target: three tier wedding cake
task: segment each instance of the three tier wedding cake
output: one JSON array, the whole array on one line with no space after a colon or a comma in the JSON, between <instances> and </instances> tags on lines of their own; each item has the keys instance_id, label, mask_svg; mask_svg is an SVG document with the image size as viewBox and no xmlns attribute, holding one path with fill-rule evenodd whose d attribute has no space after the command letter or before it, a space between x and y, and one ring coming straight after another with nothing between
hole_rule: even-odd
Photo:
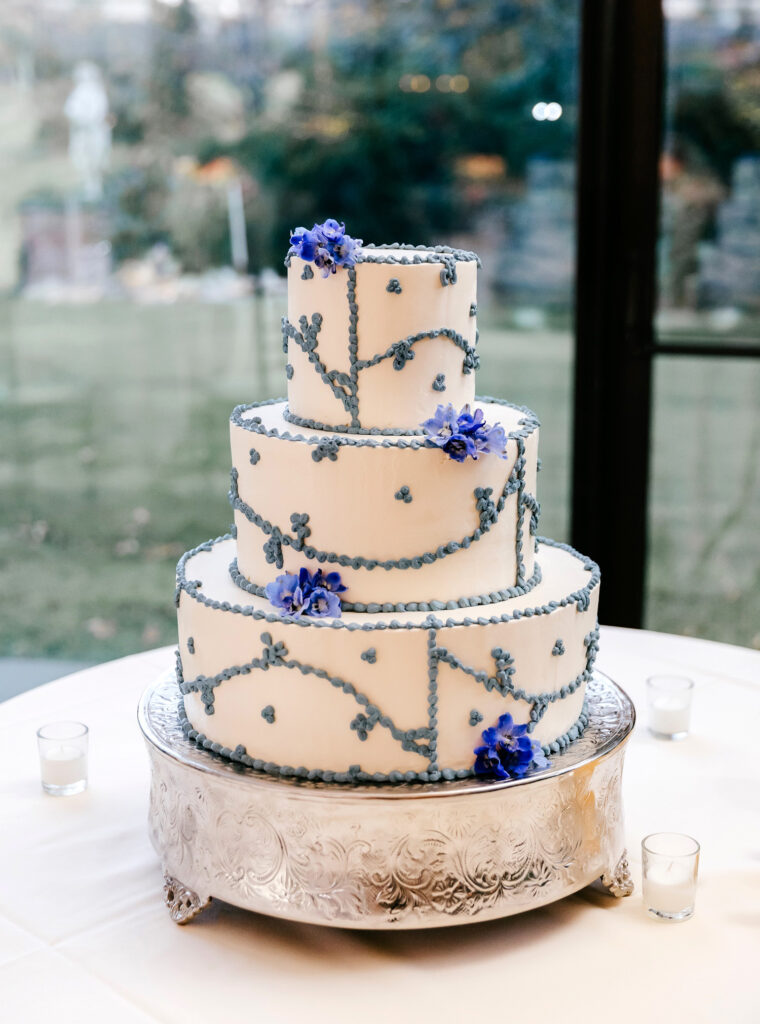
<instances>
[{"instance_id":1,"label":"three tier wedding cake","mask_svg":"<svg viewBox=\"0 0 760 1024\"><path fill-rule=\"evenodd\" d=\"M333 220L294 232L288 257L288 307L283 329L288 399L238 406L231 415L233 533L201 545L181 558L177 575L180 712L187 737L217 754L264 773L338 783L427 783L479 774L503 779L539 772L585 729L584 697L597 649L598 567L569 547L537 536L538 419L529 410L492 398L475 398L477 356L477 255L448 247L364 246Z\"/></svg>"}]
</instances>

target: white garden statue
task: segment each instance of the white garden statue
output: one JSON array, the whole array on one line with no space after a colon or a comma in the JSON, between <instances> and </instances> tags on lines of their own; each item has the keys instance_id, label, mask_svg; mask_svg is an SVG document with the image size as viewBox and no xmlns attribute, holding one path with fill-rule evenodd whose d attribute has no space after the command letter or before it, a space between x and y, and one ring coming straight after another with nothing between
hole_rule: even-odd
<instances>
[{"instance_id":1,"label":"white garden statue","mask_svg":"<svg viewBox=\"0 0 760 1024\"><path fill-rule=\"evenodd\" d=\"M69 156L82 181L85 200L98 200L102 194L103 172L107 164L111 146L111 129L108 116L108 100L100 70L95 64L83 61L77 64L74 71L75 84L65 103L64 111L69 123Z\"/></svg>"}]
</instances>

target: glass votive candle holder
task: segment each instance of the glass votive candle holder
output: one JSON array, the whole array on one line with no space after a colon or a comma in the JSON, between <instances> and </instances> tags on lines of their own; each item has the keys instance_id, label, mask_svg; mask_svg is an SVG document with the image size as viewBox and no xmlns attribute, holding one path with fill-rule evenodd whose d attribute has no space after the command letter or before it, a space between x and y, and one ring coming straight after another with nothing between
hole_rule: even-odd
<instances>
[{"instance_id":1,"label":"glass votive candle holder","mask_svg":"<svg viewBox=\"0 0 760 1024\"><path fill-rule=\"evenodd\" d=\"M642 839L643 899L648 915L661 920L680 921L690 918L694 911L700 846L696 840L684 834L672 833L656 833Z\"/></svg>"},{"instance_id":2,"label":"glass votive candle holder","mask_svg":"<svg viewBox=\"0 0 760 1024\"><path fill-rule=\"evenodd\" d=\"M48 724L37 730L42 788L46 793L56 796L67 796L76 794L85 790L87 786L88 764L88 726L78 722L67 721Z\"/></svg>"},{"instance_id":3,"label":"glass votive candle holder","mask_svg":"<svg viewBox=\"0 0 760 1024\"><path fill-rule=\"evenodd\" d=\"M675 740L683 739L688 735L694 684L692 680L686 677L671 675L658 675L647 678L648 722L649 731L658 739Z\"/></svg>"}]
</instances>

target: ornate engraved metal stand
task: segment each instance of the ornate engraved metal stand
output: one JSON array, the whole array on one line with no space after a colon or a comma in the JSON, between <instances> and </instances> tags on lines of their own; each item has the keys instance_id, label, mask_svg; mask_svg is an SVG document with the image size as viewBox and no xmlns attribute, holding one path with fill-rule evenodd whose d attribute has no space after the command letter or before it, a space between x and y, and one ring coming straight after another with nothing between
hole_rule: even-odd
<instances>
[{"instance_id":1,"label":"ornate engraved metal stand","mask_svg":"<svg viewBox=\"0 0 760 1024\"><path fill-rule=\"evenodd\" d=\"M633 889L624 848L621 785L625 744L635 722L633 705L623 690L597 672L586 690L590 720L584 735L563 754L552 758L552 768L530 778L499 783L473 779L445 783L346 787L259 775L198 748L184 737L177 720L178 693L173 674L163 677L143 694L138 715L152 762L149 830L165 872L164 898L174 920L184 924L204 908L212 896L250 910L305 922L360 928L415 928L468 923L511 915L555 901L595 882L615 897L628 896Z\"/></svg>"}]
</instances>

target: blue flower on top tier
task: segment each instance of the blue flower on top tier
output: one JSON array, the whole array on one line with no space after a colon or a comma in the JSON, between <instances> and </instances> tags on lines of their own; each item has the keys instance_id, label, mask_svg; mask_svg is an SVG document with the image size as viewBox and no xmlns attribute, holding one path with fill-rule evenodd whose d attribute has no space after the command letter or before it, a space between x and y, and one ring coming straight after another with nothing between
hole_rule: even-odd
<instances>
[{"instance_id":1,"label":"blue flower on top tier","mask_svg":"<svg viewBox=\"0 0 760 1024\"><path fill-rule=\"evenodd\" d=\"M499 424L490 425L486 423L483 411L479 408L472 413L467 403L459 414L450 402L447 406L439 405L433 417L420 425L427 431L426 444L431 447L439 447L453 460L463 463L468 456L476 460L483 454L495 454L502 458L506 458L507 437L503 427Z\"/></svg>"},{"instance_id":2,"label":"blue flower on top tier","mask_svg":"<svg viewBox=\"0 0 760 1024\"><path fill-rule=\"evenodd\" d=\"M527 734L528 726L515 724L510 714L506 713L499 717L497 726L486 729L481 735L485 745L475 748L476 759L473 772L478 775L491 775L498 779L522 778L532 770L550 768L550 763L544 754L541 745Z\"/></svg>"},{"instance_id":3,"label":"blue flower on top tier","mask_svg":"<svg viewBox=\"0 0 760 1024\"><path fill-rule=\"evenodd\" d=\"M345 233L345 225L329 217L323 224L315 224L311 230L301 227L295 229L290 238L291 245L287 255L295 255L308 262L312 262L321 269L324 277L337 272L337 266L351 267L355 266L355 250L362 245L362 240L353 238Z\"/></svg>"},{"instance_id":4,"label":"blue flower on top tier","mask_svg":"<svg viewBox=\"0 0 760 1024\"><path fill-rule=\"evenodd\" d=\"M324 575L320 568L313 575L305 568L301 568L298 575L284 574L277 577L275 581L267 584L265 590L267 597L274 606L280 609L282 615L288 615L298 619L303 615L314 617L341 617L341 603L338 594L348 589L342 584L339 572L332 572Z\"/></svg>"}]
</instances>

